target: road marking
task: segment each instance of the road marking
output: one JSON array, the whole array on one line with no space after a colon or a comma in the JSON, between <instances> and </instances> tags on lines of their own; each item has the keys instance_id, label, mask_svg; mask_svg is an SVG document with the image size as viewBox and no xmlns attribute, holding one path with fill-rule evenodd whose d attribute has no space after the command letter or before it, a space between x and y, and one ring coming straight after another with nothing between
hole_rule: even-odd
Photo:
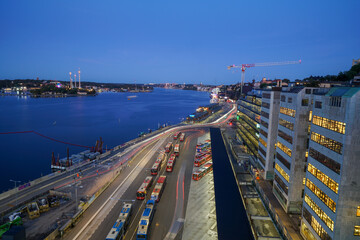
<instances>
[{"instance_id":1,"label":"road marking","mask_svg":"<svg viewBox=\"0 0 360 240\"><path fill-rule=\"evenodd\" d=\"M154 145L152 148L142 159L126 177L110 196L95 213L87 222L83 227L76 235L73 239L77 239L84 231L88 226L94 219L105 206L114 196L117 192L124 184L127 180L137 168L147 157L157 145ZM143 151L145 149L144 147Z\"/></svg>"}]
</instances>

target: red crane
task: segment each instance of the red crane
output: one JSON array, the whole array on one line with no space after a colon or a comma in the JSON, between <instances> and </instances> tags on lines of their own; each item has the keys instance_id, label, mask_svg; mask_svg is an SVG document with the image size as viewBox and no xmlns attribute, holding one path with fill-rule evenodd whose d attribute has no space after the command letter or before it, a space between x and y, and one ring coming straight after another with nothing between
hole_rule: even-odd
<instances>
[{"instance_id":1,"label":"red crane","mask_svg":"<svg viewBox=\"0 0 360 240\"><path fill-rule=\"evenodd\" d=\"M242 89L244 82L245 75L245 71L247 68L256 67L273 66L282 65L297 64L301 64L301 60L297 60L299 61L293 61L275 62L259 63L247 64L235 65L231 65L227 67L228 69L229 70L233 68L240 68L242 72L241 83L241 95L242 93Z\"/></svg>"}]
</instances>

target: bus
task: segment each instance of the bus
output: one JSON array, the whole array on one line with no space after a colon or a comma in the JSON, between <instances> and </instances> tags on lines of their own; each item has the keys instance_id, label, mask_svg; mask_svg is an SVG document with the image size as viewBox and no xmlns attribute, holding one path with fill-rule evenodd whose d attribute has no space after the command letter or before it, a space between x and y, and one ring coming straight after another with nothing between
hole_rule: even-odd
<instances>
[{"instance_id":1,"label":"bus","mask_svg":"<svg viewBox=\"0 0 360 240\"><path fill-rule=\"evenodd\" d=\"M175 144L174 151L175 155L178 156L179 156L180 146L180 144Z\"/></svg>"},{"instance_id":2,"label":"bus","mask_svg":"<svg viewBox=\"0 0 360 240\"><path fill-rule=\"evenodd\" d=\"M168 153L172 150L172 146L173 146L172 142L169 142L165 147L165 152Z\"/></svg>"},{"instance_id":3,"label":"bus","mask_svg":"<svg viewBox=\"0 0 360 240\"><path fill-rule=\"evenodd\" d=\"M164 160L166 156L164 152L165 151L161 151L159 155L158 156L156 161L162 162Z\"/></svg>"},{"instance_id":4,"label":"bus","mask_svg":"<svg viewBox=\"0 0 360 240\"><path fill-rule=\"evenodd\" d=\"M161 168L161 163L157 162L155 162L151 169L151 175L157 175Z\"/></svg>"},{"instance_id":5,"label":"bus","mask_svg":"<svg viewBox=\"0 0 360 240\"><path fill-rule=\"evenodd\" d=\"M174 135L173 139L176 140L177 140L177 139L181 133L182 132L176 132Z\"/></svg>"},{"instance_id":6,"label":"bus","mask_svg":"<svg viewBox=\"0 0 360 240\"><path fill-rule=\"evenodd\" d=\"M126 203L125 202L118 218L108 234L106 238L106 240L119 240L123 239L124 236L128 225L130 221L130 217L132 212L132 204Z\"/></svg>"},{"instance_id":7,"label":"bus","mask_svg":"<svg viewBox=\"0 0 360 240\"><path fill-rule=\"evenodd\" d=\"M173 168L175 164L176 156L175 154L171 154L167 163L166 170L168 172L172 172L173 170Z\"/></svg>"},{"instance_id":8,"label":"bus","mask_svg":"<svg viewBox=\"0 0 360 240\"><path fill-rule=\"evenodd\" d=\"M196 152L200 152L208 149L211 149L210 143L206 143L202 144L198 144L196 147Z\"/></svg>"},{"instance_id":9,"label":"bus","mask_svg":"<svg viewBox=\"0 0 360 240\"><path fill-rule=\"evenodd\" d=\"M200 168L192 174L192 179L196 181L200 180L203 177L208 173L211 171L212 171L213 167L212 162L209 162L204 165L204 166Z\"/></svg>"},{"instance_id":10,"label":"bus","mask_svg":"<svg viewBox=\"0 0 360 240\"><path fill-rule=\"evenodd\" d=\"M185 133L181 133L180 138L180 142L183 142L185 138Z\"/></svg>"},{"instance_id":11,"label":"bus","mask_svg":"<svg viewBox=\"0 0 360 240\"><path fill-rule=\"evenodd\" d=\"M145 197L147 193L148 190L152 184L153 180L153 177L149 176L147 177L146 177L144 181L140 187L137 192L137 197L135 197L139 200L141 200L145 199Z\"/></svg>"},{"instance_id":12,"label":"bus","mask_svg":"<svg viewBox=\"0 0 360 240\"><path fill-rule=\"evenodd\" d=\"M198 152L195 154L195 158L201 158L205 155L211 154L211 149L205 149L205 150Z\"/></svg>"},{"instance_id":13,"label":"bus","mask_svg":"<svg viewBox=\"0 0 360 240\"><path fill-rule=\"evenodd\" d=\"M159 203L162 193L164 190L166 183L166 176L162 176L164 175L160 176L155 186L150 199L155 201Z\"/></svg>"},{"instance_id":14,"label":"bus","mask_svg":"<svg viewBox=\"0 0 360 240\"><path fill-rule=\"evenodd\" d=\"M164 152L161 152L157 158L154 164L151 169L151 175L158 175L156 174L160 171L162 164L162 163L166 156Z\"/></svg>"},{"instance_id":15,"label":"bus","mask_svg":"<svg viewBox=\"0 0 360 240\"><path fill-rule=\"evenodd\" d=\"M142 215L140 219L137 231L136 240L144 240L149 239L149 232L151 223L154 215L155 209L155 201L153 200L148 200Z\"/></svg>"},{"instance_id":16,"label":"bus","mask_svg":"<svg viewBox=\"0 0 360 240\"><path fill-rule=\"evenodd\" d=\"M197 167L199 167L205 163L211 160L212 160L212 155L208 154L200 158L196 158L194 162L194 166Z\"/></svg>"}]
</instances>

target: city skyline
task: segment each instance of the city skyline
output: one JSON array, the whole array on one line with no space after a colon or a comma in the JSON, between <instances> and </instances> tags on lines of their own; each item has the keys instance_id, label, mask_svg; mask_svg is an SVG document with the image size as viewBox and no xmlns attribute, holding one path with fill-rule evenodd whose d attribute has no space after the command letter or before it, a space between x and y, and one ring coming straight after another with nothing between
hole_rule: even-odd
<instances>
[{"instance_id":1,"label":"city skyline","mask_svg":"<svg viewBox=\"0 0 360 240\"><path fill-rule=\"evenodd\" d=\"M311 75L337 74L341 71L347 71L351 66L352 59L358 59L360 51L360 31L354 31L357 10L360 6L358 1L339 2L335 1L326 1L290 3L284 1L248 3L244 4L230 1L223 3L208 2L204 3L172 3L166 2L150 3L144 2L99 4L85 1L69 2L21 2L0 2L1 29L3 36L0 41L0 79L15 79L30 78L68 80L68 72L81 67L83 81L155 83L164 82L218 84L232 84L240 81L241 76L240 72L227 71L226 66L233 64L239 64L302 60L301 65L263 67L249 69L246 74L245 82L264 77L272 79L277 78L302 79Z\"/></svg>"}]
</instances>

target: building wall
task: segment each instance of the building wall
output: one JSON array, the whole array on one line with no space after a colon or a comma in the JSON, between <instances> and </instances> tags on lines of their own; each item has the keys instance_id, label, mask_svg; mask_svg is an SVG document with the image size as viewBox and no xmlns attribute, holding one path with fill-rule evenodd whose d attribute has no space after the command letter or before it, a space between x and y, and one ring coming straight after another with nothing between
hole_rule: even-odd
<instances>
[{"instance_id":1,"label":"building wall","mask_svg":"<svg viewBox=\"0 0 360 240\"><path fill-rule=\"evenodd\" d=\"M308 129L310 124L309 119L309 114L312 108L311 102L312 98L312 94L307 94L307 90L312 88L305 88L297 92L282 92L281 95L286 97L286 101L280 101L280 107L295 110L295 117L289 116L280 112L279 117L280 118L293 124L293 132L279 124L277 141L287 148L291 150L291 156L288 155L277 146L276 152L283 157L286 161L290 163L290 168L284 165L277 157L275 160L275 164L279 166L289 177L289 182L284 178L279 171L275 170L275 172L288 188L288 193L282 192L287 201L283 201L279 193L279 184L274 184L274 189L273 187L274 194L278 199L287 213L301 213L304 184L306 160L307 144L309 134ZM280 135L280 131L292 137L292 143L286 140ZM306 106L302 104L303 99L308 99L308 103Z\"/></svg>"},{"instance_id":2,"label":"building wall","mask_svg":"<svg viewBox=\"0 0 360 240\"><path fill-rule=\"evenodd\" d=\"M345 134L343 134L333 130L327 129L329 125L323 127L315 125L313 120L311 127L312 134L316 133L336 141L343 144L341 153L339 153L311 140L309 144L309 149L313 149L319 152L336 163L340 166L340 171L333 170L323 162L314 159L310 154L308 160L308 170L306 174L306 185L304 193L317 209L316 211L310 207L305 198L303 205L303 213L301 229L301 233L304 237L312 234L312 237L306 237L306 239L325 239L328 237L332 239L359 239L360 236L354 236L354 226L360 226L360 217L356 217L357 208L360 204L360 176L355 166L359 165L358 157L360 154L360 142L359 138L360 130L358 123L360 123L360 96L359 91L351 97L342 96L341 107L330 106L330 97L322 95L314 97L314 107L313 116L317 116L341 122L346 123ZM312 166L322 173L322 177L318 178L309 172L309 166ZM338 188L332 187L328 185L324 184L324 179L330 179L338 184ZM305 219L306 212L311 214L310 222ZM322 108L316 108L316 102L322 102ZM328 200L323 199L331 199L336 205L336 210ZM310 184L314 184L318 190L310 189Z\"/></svg>"},{"instance_id":3,"label":"building wall","mask_svg":"<svg viewBox=\"0 0 360 240\"><path fill-rule=\"evenodd\" d=\"M269 114L269 118L260 117L262 118L260 119L268 124L267 127L261 124L260 131L260 138L263 138L266 142L267 146L266 147L259 141L259 148L263 146L266 153L265 157L259 150L259 155L262 155L265 161L264 170L262 173L262 178L268 180L272 180L274 177L274 161L276 138L277 140L278 123L280 104L280 88L270 91L264 91L262 94L266 93L270 94L270 98L265 98L263 94L262 102L269 104L269 108L262 106L261 110L266 112ZM262 135L261 130L265 131L267 133L267 137Z\"/></svg>"}]
</instances>

